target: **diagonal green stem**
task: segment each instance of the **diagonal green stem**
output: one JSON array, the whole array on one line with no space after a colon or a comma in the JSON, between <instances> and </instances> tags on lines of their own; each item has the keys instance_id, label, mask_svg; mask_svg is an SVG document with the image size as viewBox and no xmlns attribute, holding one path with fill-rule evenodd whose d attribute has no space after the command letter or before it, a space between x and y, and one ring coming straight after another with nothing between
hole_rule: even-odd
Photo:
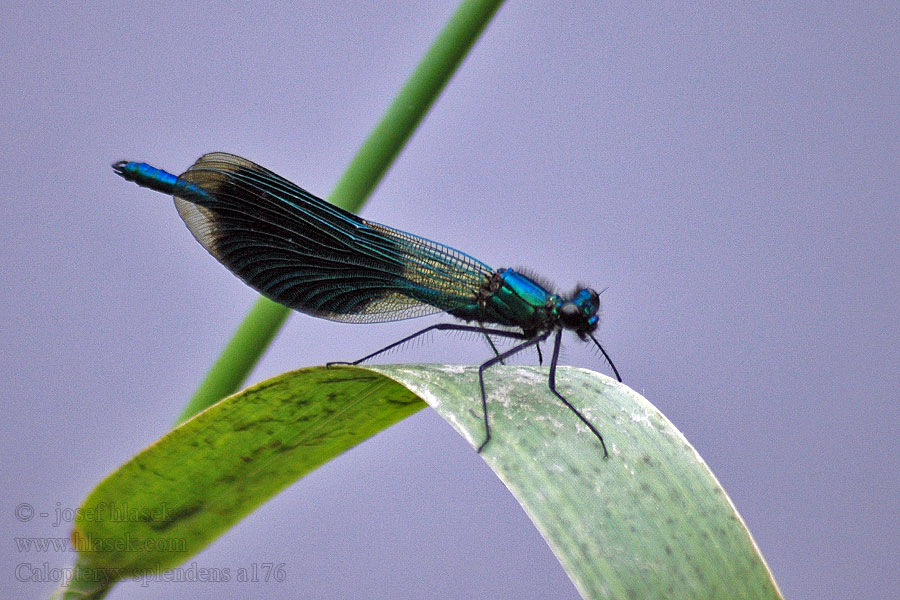
<instances>
[{"instance_id":1,"label":"diagonal green stem","mask_svg":"<svg viewBox=\"0 0 900 600\"><path fill-rule=\"evenodd\" d=\"M500 5L503 0L463 0L398 94L379 122L360 148L329 197L330 201L348 210L357 212L378 183ZM261 297L252 308L204 379L178 419L180 423L238 389L252 370L287 318L290 309Z\"/></svg>"}]
</instances>

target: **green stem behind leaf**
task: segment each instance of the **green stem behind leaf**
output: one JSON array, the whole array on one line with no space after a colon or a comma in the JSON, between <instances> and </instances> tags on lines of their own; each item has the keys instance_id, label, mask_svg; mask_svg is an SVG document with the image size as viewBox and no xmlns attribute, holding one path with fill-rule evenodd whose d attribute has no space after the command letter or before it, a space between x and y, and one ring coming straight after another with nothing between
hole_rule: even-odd
<instances>
[{"instance_id":1,"label":"green stem behind leaf","mask_svg":"<svg viewBox=\"0 0 900 600\"><path fill-rule=\"evenodd\" d=\"M328 199L335 204L356 213L389 167L500 5L503 0L463 0L374 129L358 151ZM255 366L287 318L290 309L260 297L208 373L178 419L179 424L224 397L237 391Z\"/></svg>"}]
</instances>

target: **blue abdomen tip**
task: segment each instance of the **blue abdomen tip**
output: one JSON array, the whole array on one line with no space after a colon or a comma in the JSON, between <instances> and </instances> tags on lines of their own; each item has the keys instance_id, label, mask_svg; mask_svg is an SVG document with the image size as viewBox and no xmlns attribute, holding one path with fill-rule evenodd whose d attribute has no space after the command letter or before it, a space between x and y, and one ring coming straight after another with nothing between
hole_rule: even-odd
<instances>
[{"instance_id":1,"label":"blue abdomen tip","mask_svg":"<svg viewBox=\"0 0 900 600\"><path fill-rule=\"evenodd\" d=\"M145 187L170 195L181 197L193 202L197 202L207 198L207 194L201 189L192 183L181 179L177 176L164 170L158 169L148 164L131 161L118 161L112 165L115 172L126 180L132 181L140 186Z\"/></svg>"}]
</instances>

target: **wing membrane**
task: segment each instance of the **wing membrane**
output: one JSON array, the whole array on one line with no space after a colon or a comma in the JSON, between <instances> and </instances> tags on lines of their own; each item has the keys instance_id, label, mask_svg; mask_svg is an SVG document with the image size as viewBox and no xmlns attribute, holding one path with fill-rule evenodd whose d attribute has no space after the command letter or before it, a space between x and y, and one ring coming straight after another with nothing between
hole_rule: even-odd
<instances>
[{"instance_id":1,"label":"wing membrane","mask_svg":"<svg viewBox=\"0 0 900 600\"><path fill-rule=\"evenodd\" d=\"M410 318L434 312L451 310L475 303L478 292L493 273L487 265L450 247L366 220L326 202L276 174L248 160L225 153L206 154L180 177L207 192L187 198L175 197L176 208L195 238L218 260L250 286L271 299L297 311L344 322L378 322Z\"/></svg>"}]
</instances>

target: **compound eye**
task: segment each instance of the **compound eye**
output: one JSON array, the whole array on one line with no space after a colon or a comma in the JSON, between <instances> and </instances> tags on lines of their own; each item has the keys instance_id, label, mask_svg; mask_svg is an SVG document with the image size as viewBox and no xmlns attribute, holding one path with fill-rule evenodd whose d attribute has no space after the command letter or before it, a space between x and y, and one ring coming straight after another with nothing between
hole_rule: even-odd
<instances>
[{"instance_id":1,"label":"compound eye","mask_svg":"<svg viewBox=\"0 0 900 600\"><path fill-rule=\"evenodd\" d=\"M590 301L595 308L599 306L599 296L595 290L591 289L587 289L589 296Z\"/></svg>"},{"instance_id":2,"label":"compound eye","mask_svg":"<svg viewBox=\"0 0 900 600\"><path fill-rule=\"evenodd\" d=\"M583 318L579 307L573 303L569 302L562 305L559 310L560 320L562 322L563 326L573 328L579 325Z\"/></svg>"}]
</instances>

